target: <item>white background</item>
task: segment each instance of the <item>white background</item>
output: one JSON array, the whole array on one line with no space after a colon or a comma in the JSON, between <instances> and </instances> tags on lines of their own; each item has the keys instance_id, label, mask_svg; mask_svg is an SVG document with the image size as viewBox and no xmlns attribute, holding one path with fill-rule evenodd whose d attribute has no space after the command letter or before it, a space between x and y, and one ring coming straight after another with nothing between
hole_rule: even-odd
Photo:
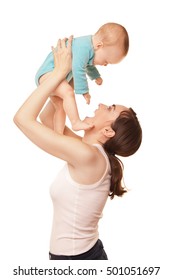
<instances>
[{"instance_id":1,"label":"white background","mask_svg":"<svg viewBox=\"0 0 173 280\"><path fill-rule=\"evenodd\" d=\"M120 266L161 266L161 273L154 279L171 279L172 272L170 268L172 255L172 190L173 186L172 177L172 105L171 98L173 90L172 82L173 54L172 28L173 24L171 1L147 0L141 0L74 1L24 1L20 0L12 1L6 0L0 7L0 26L1 30L0 57L1 81L0 128L0 231L1 261L5 276L7 272L11 275L9 279L13 279L11 269L21 264L34 265L44 263L43 267L50 266L48 259L49 242L52 219L52 204L49 194L49 187L61 166L63 162L45 153L31 143L15 126L13 122L13 116L19 107L35 87L34 77L37 70L50 50L51 45L55 45L58 38L71 35L78 36L94 34L101 25L107 22L117 22L125 26L128 31L130 39L130 49L126 58L119 64L99 68L104 82L101 88L89 81L92 98L91 106L87 106L81 97L77 97L78 106L81 117L91 114L100 102L108 104L121 104L132 107L137 113L143 129L143 142L139 151L133 156L123 160L125 168L124 177L126 185L131 191L122 198L116 198L112 201L109 200L104 211L103 218L100 222L100 235L110 260L105 265Z\"/></svg>"}]
</instances>

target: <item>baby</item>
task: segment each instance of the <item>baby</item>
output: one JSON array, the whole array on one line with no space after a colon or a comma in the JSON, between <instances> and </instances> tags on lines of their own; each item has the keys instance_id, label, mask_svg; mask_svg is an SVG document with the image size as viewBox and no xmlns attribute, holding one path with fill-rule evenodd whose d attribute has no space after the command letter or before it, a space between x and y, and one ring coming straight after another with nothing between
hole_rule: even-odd
<instances>
[{"instance_id":1,"label":"baby","mask_svg":"<svg viewBox=\"0 0 173 280\"><path fill-rule=\"evenodd\" d=\"M91 129L91 125L88 124L80 119L75 98L75 94L82 94L89 105L91 96L90 96L88 87L87 76L92 80L95 80L96 84L101 85L103 81L95 65L107 66L109 64L118 64L126 55L129 48L129 39L127 31L122 25L115 23L106 23L100 27L98 31L93 35L78 37L73 39L72 48L72 71L67 75L66 79L60 84L52 95L59 97L58 99L63 105L58 108L55 112L54 121L54 128L59 133L63 133L65 122L65 116L67 115L74 131ZM54 63L53 54L51 51L37 73L35 79L37 85L43 82L54 68ZM58 118L59 122L55 122ZM60 119L64 121L60 122ZM60 126L56 124L61 124Z\"/></svg>"}]
</instances>

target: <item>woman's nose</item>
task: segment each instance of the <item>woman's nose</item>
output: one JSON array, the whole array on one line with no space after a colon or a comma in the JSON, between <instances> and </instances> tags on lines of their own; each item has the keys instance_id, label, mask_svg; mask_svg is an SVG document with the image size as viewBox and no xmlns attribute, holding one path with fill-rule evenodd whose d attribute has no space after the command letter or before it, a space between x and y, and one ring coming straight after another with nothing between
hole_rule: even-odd
<instances>
[{"instance_id":1,"label":"woman's nose","mask_svg":"<svg viewBox=\"0 0 173 280\"><path fill-rule=\"evenodd\" d=\"M106 107L106 105L105 105L101 103L100 102L99 107L104 108L102 107Z\"/></svg>"}]
</instances>

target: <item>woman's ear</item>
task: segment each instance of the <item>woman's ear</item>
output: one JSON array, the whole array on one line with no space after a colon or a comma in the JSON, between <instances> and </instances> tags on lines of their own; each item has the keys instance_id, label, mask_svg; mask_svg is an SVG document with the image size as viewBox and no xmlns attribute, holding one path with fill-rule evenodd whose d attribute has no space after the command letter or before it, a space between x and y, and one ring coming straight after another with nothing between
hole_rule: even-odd
<instances>
[{"instance_id":1,"label":"woman's ear","mask_svg":"<svg viewBox=\"0 0 173 280\"><path fill-rule=\"evenodd\" d=\"M111 138L115 135L115 131L110 127L105 127L104 129L103 127L103 132L104 136L105 136L109 138Z\"/></svg>"}]
</instances>

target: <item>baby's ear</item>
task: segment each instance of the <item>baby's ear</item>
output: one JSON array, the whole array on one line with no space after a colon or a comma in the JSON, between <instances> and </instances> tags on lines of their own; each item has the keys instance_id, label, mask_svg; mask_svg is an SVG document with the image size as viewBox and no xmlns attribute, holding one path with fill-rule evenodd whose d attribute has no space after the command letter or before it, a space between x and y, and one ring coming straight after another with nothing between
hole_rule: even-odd
<instances>
[{"instance_id":1,"label":"baby's ear","mask_svg":"<svg viewBox=\"0 0 173 280\"><path fill-rule=\"evenodd\" d=\"M115 135L115 131L109 126L110 127L105 127L103 128L103 132L104 136L109 137L107 138L111 138Z\"/></svg>"},{"instance_id":2,"label":"baby's ear","mask_svg":"<svg viewBox=\"0 0 173 280\"><path fill-rule=\"evenodd\" d=\"M104 42L100 41L96 43L96 49L102 48L103 47L103 43Z\"/></svg>"}]
</instances>

